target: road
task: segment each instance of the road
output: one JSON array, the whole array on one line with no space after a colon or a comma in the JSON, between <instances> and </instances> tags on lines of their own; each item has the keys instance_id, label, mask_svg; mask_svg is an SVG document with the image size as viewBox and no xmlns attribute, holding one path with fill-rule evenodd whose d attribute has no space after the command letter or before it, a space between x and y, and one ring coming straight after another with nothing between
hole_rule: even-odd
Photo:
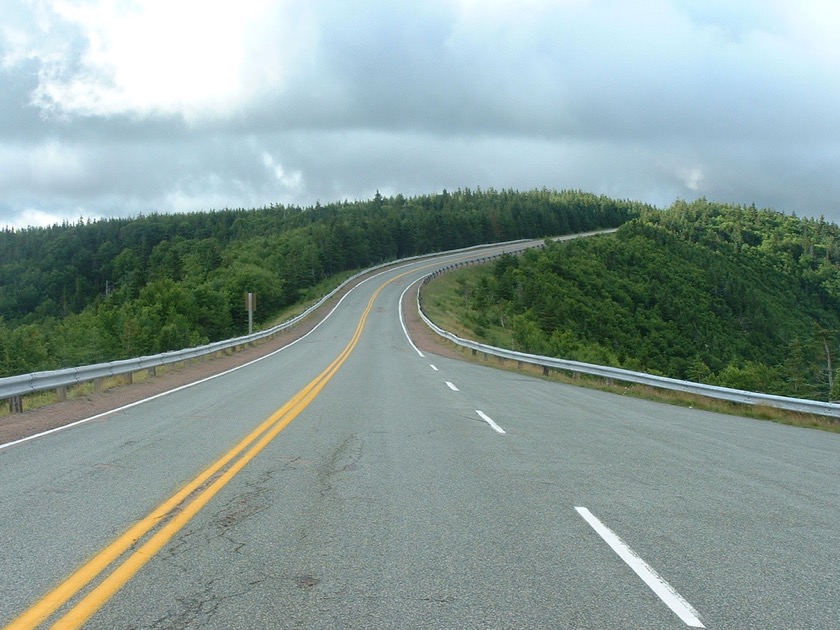
<instances>
[{"instance_id":1,"label":"road","mask_svg":"<svg viewBox=\"0 0 840 630\"><path fill-rule=\"evenodd\" d=\"M400 321L400 295L434 265L426 260L388 270L357 286L311 334L281 351L235 371L68 429L0 450L0 626L13 627L154 628L840 628L840 435L675 407L569 386L421 352L411 344Z\"/></svg>"}]
</instances>

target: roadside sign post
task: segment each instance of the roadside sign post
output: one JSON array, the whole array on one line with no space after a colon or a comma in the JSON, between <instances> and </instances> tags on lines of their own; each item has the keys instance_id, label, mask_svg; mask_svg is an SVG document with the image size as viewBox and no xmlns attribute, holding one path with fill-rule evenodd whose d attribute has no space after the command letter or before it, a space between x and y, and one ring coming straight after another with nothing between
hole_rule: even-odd
<instances>
[{"instance_id":1,"label":"roadside sign post","mask_svg":"<svg viewBox=\"0 0 840 630\"><path fill-rule=\"evenodd\" d=\"M253 313L256 309L256 295L250 292L245 295L246 309L248 313L248 335L252 334L253 330Z\"/></svg>"}]
</instances>

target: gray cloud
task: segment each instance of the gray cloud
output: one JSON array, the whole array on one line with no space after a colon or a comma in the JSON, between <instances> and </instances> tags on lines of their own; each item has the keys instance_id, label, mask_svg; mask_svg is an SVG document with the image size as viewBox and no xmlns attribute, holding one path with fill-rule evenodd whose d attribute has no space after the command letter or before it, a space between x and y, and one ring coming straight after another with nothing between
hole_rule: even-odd
<instances>
[{"instance_id":1,"label":"gray cloud","mask_svg":"<svg viewBox=\"0 0 840 630\"><path fill-rule=\"evenodd\" d=\"M236 15L193 15L207 35L178 44L194 50L181 59L163 28L157 49L129 47L114 35L156 29L157 0L131 24L123 23L96 0L77 3L97 10L67 17L47 1L11 3L11 18L0 36L0 224L20 225L40 211L38 220L255 206L277 203L300 204L369 197L376 191L412 195L462 187L573 188L665 205L677 198L709 198L840 220L840 119L835 115L840 103L840 51L833 42L840 12L817 0L789 7L784 3L615 3L587 0L400 3L362 2L269 3L269 7L245 1ZM219 43L224 56L211 48L216 31L230 35ZM196 53L208 46L206 61Z\"/></svg>"}]
</instances>

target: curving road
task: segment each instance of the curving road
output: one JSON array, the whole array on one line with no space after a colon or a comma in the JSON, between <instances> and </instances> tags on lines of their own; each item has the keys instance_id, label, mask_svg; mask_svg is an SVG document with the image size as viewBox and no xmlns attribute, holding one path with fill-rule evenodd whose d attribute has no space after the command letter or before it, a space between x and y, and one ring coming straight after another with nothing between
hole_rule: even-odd
<instances>
[{"instance_id":1,"label":"curving road","mask_svg":"<svg viewBox=\"0 0 840 630\"><path fill-rule=\"evenodd\" d=\"M554 383L423 353L414 348L401 325L400 295L431 269L464 254L389 269L353 289L314 332L283 350L240 369L86 423L0 450L0 626L15 627L162 628L840 628L840 436L674 407Z\"/></svg>"}]
</instances>

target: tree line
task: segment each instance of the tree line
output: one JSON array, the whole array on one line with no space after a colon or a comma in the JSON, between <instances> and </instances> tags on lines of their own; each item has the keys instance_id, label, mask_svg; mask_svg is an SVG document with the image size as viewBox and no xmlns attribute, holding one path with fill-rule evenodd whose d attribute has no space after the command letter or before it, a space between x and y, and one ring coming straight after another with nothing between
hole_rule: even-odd
<instances>
[{"instance_id":1,"label":"tree line","mask_svg":"<svg viewBox=\"0 0 840 630\"><path fill-rule=\"evenodd\" d=\"M258 294L257 326L271 319L282 309L302 299L315 285L335 274L409 256L486 243L563 234L620 225L646 209L645 205L577 191L464 190L408 198L401 195L304 207L276 205L255 209L232 209L186 214L153 214L141 217L78 222L39 228L0 231L0 376L108 361L188 347L247 333L243 296L247 291Z\"/></svg>"},{"instance_id":2,"label":"tree line","mask_svg":"<svg viewBox=\"0 0 840 630\"><path fill-rule=\"evenodd\" d=\"M503 258L476 275L466 274L458 283L463 302L462 323L485 341L511 345L522 351L606 365L747 390L820 400L840 399L837 353L840 348L840 228L821 219L802 219L769 210L700 201L689 203L679 201L667 210L645 210L613 234L561 243L547 242L545 249Z\"/></svg>"}]
</instances>

